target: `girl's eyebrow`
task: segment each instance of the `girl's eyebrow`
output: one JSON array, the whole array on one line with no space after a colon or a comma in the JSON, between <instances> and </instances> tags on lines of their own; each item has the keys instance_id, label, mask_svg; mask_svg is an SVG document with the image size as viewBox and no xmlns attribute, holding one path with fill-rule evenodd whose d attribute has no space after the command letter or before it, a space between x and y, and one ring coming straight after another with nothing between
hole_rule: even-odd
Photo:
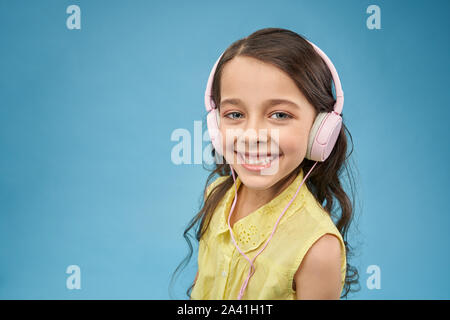
<instances>
[{"instance_id":1,"label":"girl's eyebrow","mask_svg":"<svg viewBox=\"0 0 450 320\"><path fill-rule=\"evenodd\" d=\"M268 107L271 107L276 105L283 104L289 105L294 107L300 109L300 106L293 102L289 100L285 99L268 99L262 104ZM246 105L240 99L236 98L228 98L223 100L222 100L220 104L222 106L223 104L242 105Z\"/></svg>"}]
</instances>

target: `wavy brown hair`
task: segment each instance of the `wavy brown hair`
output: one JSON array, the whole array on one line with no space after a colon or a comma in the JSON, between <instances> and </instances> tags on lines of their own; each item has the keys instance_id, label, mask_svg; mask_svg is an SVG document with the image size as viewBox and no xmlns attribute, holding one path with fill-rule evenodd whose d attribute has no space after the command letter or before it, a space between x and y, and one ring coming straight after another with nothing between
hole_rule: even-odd
<instances>
[{"instance_id":1,"label":"wavy brown hair","mask_svg":"<svg viewBox=\"0 0 450 320\"><path fill-rule=\"evenodd\" d=\"M222 71L227 62L238 56L252 57L273 65L287 73L318 113L323 112L331 112L335 103L332 88L333 79L329 68L309 42L296 33L289 30L278 28L265 28L257 31L248 36L233 43L227 48L217 66L213 81L212 94L216 106L220 106L220 83ZM334 147L328 158L323 162L318 162L315 168L310 174L305 183L308 189L329 214L335 223L343 238L346 249L347 265L345 282L341 298L347 298L348 292L355 292L360 290L358 269L349 264L350 256L354 255L353 249L348 242L347 238L350 225L354 217L355 194L354 179L349 168L349 158L353 151L353 141L350 133L345 125L344 113L340 113L343 120L341 130ZM216 175L229 177L214 188L202 202L200 210L190 221L183 234L188 244L190 252L178 266L172 274L171 282L181 266L185 267L191 258L193 251L192 244L189 239L189 231L194 227L196 241L199 241L208 227L213 213L218 203L233 184L230 168L226 161L212 149L212 156L222 161L216 161L212 169L204 168L211 171L205 184L204 195L207 187ZM302 168L307 173L316 162L305 158L287 179L299 173ZM352 202L341 185L342 173L345 171L350 186L352 197ZM347 132L352 142L352 150L347 154ZM190 297L194 282L185 292ZM352 287L358 285L357 289Z\"/></svg>"}]
</instances>

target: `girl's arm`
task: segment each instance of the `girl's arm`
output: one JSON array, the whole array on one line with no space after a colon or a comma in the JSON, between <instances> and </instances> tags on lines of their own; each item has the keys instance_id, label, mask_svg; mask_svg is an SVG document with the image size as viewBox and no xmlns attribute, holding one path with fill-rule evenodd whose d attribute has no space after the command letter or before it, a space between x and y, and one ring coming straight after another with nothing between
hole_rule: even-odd
<instances>
[{"instance_id":1,"label":"girl's arm","mask_svg":"<svg viewBox=\"0 0 450 320\"><path fill-rule=\"evenodd\" d=\"M197 274L194 281L194 285L196 282L198 277L198 273L199 273L197 270Z\"/></svg>"},{"instance_id":2,"label":"girl's arm","mask_svg":"<svg viewBox=\"0 0 450 320\"><path fill-rule=\"evenodd\" d=\"M309 300L324 300L335 299L339 300L341 291L341 274L340 270L341 262L341 255L340 240L335 236L330 234L326 234L314 243L303 259L294 277L296 289L296 296L298 300L302 299Z\"/></svg>"},{"instance_id":3,"label":"girl's arm","mask_svg":"<svg viewBox=\"0 0 450 320\"><path fill-rule=\"evenodd\" d=\"M198 277L198 272L197 270L197 274L194 281L194 286L196 282ZM191 296L189 299L192 300Z\"/></svg>"}]
</instances>

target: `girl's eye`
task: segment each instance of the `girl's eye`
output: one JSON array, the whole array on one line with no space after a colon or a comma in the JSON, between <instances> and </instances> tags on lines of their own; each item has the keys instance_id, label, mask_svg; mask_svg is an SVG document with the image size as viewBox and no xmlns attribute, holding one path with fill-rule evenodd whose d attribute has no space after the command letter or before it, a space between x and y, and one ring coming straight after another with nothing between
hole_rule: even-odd
<instances>
[{"instance_id":1,"label":"girl's eye","mask_svg":"<svg viewBox=\"0 0 450 320\"><path fill-rule=\"evenodd\" d=\"M275 119L279 120L286 120L292 118L292 116L286 113L282 112L275 112L277 113L273 113L272 116L275 115L281 115L281 118L279 117ZM239 112L231 112L224 116L225 117L232 119L240 119L241 117L238 118L233 116L234 117L228 117L231 115L237 115L241 116L243 115Z\"/></svg>"},{"instance_id":2,"label":"girl's eye","mask_svg":"<svg viewBox=\"0 0 450 320\"><path fill-rule=\"evenodd\" d=\"M278 115L282 115L283 117L276 119L279 120L285 120L293 117L288 114L283 112L277 112L273 114L272 115L272 116L278 114Z\"/></svg>"},{"instance_id":3,"label":"girl's eye","mask_svg":"<svg viewBox=\"0 0 450 320\"><path fill-rule=\"evenodd\" d=\"M229 118L229 115L237 115L235 114L241 115L241 113L237 112L232 112L224 116ZM237 119L235 118L230 118L233 119Z\"/></svg>"}]
</instances>

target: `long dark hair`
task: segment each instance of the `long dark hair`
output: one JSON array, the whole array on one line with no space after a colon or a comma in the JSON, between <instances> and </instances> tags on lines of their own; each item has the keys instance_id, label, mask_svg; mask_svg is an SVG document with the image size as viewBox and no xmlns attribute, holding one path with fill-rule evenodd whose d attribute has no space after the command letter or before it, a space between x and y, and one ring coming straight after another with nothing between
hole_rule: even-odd
<instances>
[{"instance_id":1,"label":"long dark hair","mask_svg":"<svg viewBox=\"0 0 450 320\"><path fill-rule=\"evenodd\" d=\"M248 36L233 43L227 48L217 66L213 82L212 92L215 105L220 106L220 83L222 71L226 63L238 56L252 57L273 65L285 72L289 75L317 112L331 112L335 103L332 88L332 76L330 70L308 41L296 33L289 30L278 28L265 28L257 31ZM341 130L331 154L324 162L318 162L315 168L310 174L305 183L310 191L329 214L335 223L343 238L346 249L347 264L345 282L341 298L347 298L348 293L360 291L358 269L349 264L349 259L354 253L347 240L348 230L354 217L355 192L354 179L349 168L349 158L353 151L353 141L350 133L345 125L344 113L342 113L343 122ZM216 175L229 177L214 188L203 202L199 212L192 218L183 234L190 249L189 253L172 273L171 284L176 273L188 264L193 252L192 244L189 238L189 231L194 228L196 240L199 241L208 227L212 215L218 203L233 184L230 167L222 157L220 162L215 163L212 169L204 168L211 172L206 180L204 193L211 181ZM341 184L341 176L345 169L352 195L352 202L348 197ZM302 169L307 173L315 162L305 158L292 174L296 174ZM347 138L346 131L352 141L352 149L347 156ZM185 292L190 297L194 282ZM215 159L218 156L213 148L212 155ZM357 284L358 289L352 288Z\"/></svg>"}]
</instances>

